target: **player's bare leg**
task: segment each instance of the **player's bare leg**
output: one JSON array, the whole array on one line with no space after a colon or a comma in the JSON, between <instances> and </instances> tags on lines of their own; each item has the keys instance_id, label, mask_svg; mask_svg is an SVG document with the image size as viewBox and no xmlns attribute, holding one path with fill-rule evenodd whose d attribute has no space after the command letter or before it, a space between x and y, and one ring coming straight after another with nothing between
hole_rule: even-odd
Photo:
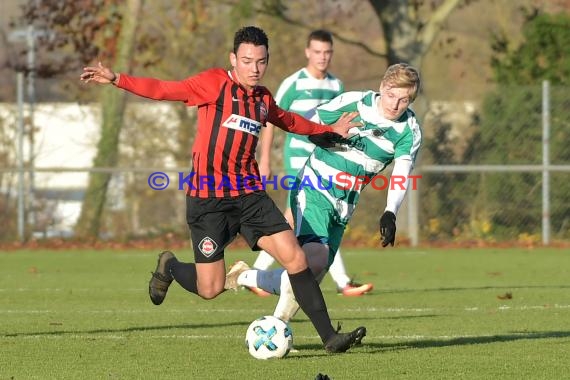
<instances>
[{"instance_id":1,"label":"player's bare leg","mask_svg":"<svg viewBox=\"0 0 570 380\"><path fill-rule=\"evenodd\" d=\"M359 343L366 334L366 328L360 327L348 333L340 333L333 328L321 290L307 262L305 253L298 245L295 237L290 229L270 236L264 236L257 242L260 247L273 254L277 261L287 270L289 279L294 296L300 307L310 319L317 331L328 352L344 352L354 345Z\"/></svg>"},{"instance_id":2,"label":"player's bare leg","mask_svg":"<svg viewBox=\"0 0 570 380\"><path fill-rule=\"evenodd\" d=\"M205 299L212 299L224 291L225 277L226 272L224 259L210 263L196 263L197 283L198 295Z\"/></svg>"}]
</instances>

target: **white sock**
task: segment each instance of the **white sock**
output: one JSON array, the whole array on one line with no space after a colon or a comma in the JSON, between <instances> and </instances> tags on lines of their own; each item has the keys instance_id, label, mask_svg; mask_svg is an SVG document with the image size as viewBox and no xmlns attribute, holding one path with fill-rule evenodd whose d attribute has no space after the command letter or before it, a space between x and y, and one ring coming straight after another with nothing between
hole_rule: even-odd
<instances>
[{"instance_id":1,"label":"white sock","mask_svg":"<svg viewBox=\"0 0 570 380\"><path fill-rule=\"evenodd\" d=\"M290 282L288 274L285 270L281 275L281 294L273 314L273 316L281 319L286 322L288 322L293 318L300 308L295 298ZM325 275L327 271L323 270L316 278L317 282L320 284Z\"/></svg>"},{"instance_id":2,"label":"white sock","mask_svg":"<svg viewBox=\"0 0 570 380\"><path fill-rule=\"evenodd\" d=\"M253 269L244 271L238 276L237 281L238 285L250 287L258 287L270 293L278 295L280 294L281 278L281 273L284 272L286 273L284 269L280 268L271 271Z\"/></svg>"},{"instance_id":3,"label":"white sock","mask_svg":"<svg viewBox=\"0 0 570 380\"><path fill-rule=\"evenodd\" d=\"M260 251L256 260L253 266L254 269L267 270L275 261L275 260L270 254L263 250L261 251Z\"/></svg>"},{"instance_id":4,"label":"white sock","mask_svg":"<svg viewBox=\"0 0 570 380\"><path fill-rule=\"evenodd\" d=\"M337 287L341 289L348 285L350 281L350 277L347 275L343 260L341 256L340 248L336 254L332 264L329 269L329 271L334 282L336 283Z\"/></svg>"},{"instance_id":5,"label":"white sock","mask_svg":"<svg viewBox=\"0 0 570 380\"><path fill-rule=\"evenodd\" d=\"M237 284L241 286L254 287L258 287L257 284L257 273L258 271L254 269L250 269L240 273L237 279Z\"/></svg>"},{"instance_id":6,"label":"white sock","mask_svg":"<svg viewBox=\"0 0 570 380\"><path fill-rule=\"evenodd\" d=\"M278 302L274 311L273 316L281 319L286 322L289 322L294 315L296 314L300 307L299 306L295 299L291 285L289 279L288 273L285 271L283 271L280 277L281 282L280 287L280 294Z\"/></svg>"}]
</instances>

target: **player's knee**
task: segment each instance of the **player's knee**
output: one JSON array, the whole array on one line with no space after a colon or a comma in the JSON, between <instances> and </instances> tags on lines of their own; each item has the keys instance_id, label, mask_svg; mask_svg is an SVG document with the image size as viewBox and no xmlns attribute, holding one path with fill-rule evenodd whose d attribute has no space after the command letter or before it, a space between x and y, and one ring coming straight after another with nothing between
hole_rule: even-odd
<instances>
[{"instance_id":1,"label":"player's knee","mask_svg":"<svg viewBox=\"0 0 570 380\"><path fill-rule=\"evenodd\" d=\"M212 299L216 297L220 294L219 292L207 291L202 291L204 292L200 292L199 295L200 297L206 300L208 300Z\"/></svg>"},{"instance_id":2,"label":"player's knee","mask_svg":"<svg viewBox=\"0 0 570 380\"><path fill-rule=\"evenodd\" d=\"M299 248L292 251L286 263L282 263L284 267L288 273L296 273L300 272L304 270L308 267L308 263L304 253L300 248Z\"/></svg>"},{"instance_id":3,"label":"player's knee","mask_svg":"<svg viewBox=\"0 0 570 380\"><path fill-rule=\"evenodd\" d=\"M199 288L199 289L198 293L200 297L206 300L209 300L214 298L221 294L223 290L223 286L221 287L213 287Z\"/></svg>"}]
</instances>

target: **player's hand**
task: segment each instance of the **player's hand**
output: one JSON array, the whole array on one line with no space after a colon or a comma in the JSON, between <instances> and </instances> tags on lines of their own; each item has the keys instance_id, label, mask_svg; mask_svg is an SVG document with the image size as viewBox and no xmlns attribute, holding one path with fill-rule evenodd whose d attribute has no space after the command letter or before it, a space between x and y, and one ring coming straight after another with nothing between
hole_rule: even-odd
<instances>
[{"instance_id":1,"label":"player's hand","mask_svg":"<svg viewBox=\"0 0 570 380\"><path fill-rule=\"evenodd\" d=\"M351 128L363 126L361 122L357 122L351 121L359 115L359 113L355 111L354 112L344 113L342 115L335 123L331 125L332 131L344 137L348 137L348 132Z\"/></svg>"},{"instance_id":2,"label":"player's hand","mask_svg":"<svg viewBox=\"0 0 570 380\"><path fill-rule=\"evenodd\" d=\"M99 62L97 66L87 67L83 67L83 72L80 76L80 80L86 83L88 83L92 81L103 84L113 83L117 79L117 75L110 69Z\"/></svg>"},{"instance_id":3,"label":"player's hand","mask_svg":"<svg viewBox=\"0 0 570 380\"><path fill-rule=\"evenodd\" d=\"M326 149L335 147L346 141L343 137L336 133L332 132L325 132L313 135L309 135L308 138L313 144L322 148Z\"/></svg>"},{"instance_id":4,"label":"player's hand","mask_svg":"<svg viewBox=\"0 0 570 380\"><path fill-rule=\"evenodd\" d=\"M389 243L393 247L394 245L396 233L396 218L395 214L387 210L381 217L379 221L379 226L380 234L382 242L382 247L386 247Z\"/></svg>"}]
</instances>

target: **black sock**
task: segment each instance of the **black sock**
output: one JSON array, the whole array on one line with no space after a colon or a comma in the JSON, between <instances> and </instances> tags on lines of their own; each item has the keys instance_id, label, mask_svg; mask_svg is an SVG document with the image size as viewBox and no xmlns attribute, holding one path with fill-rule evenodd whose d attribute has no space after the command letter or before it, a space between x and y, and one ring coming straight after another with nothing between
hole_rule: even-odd
<instances>
[{"instance_id":1,"label":"black sock","mask_svg":"<svg viewBox=\"0 0 570 380\"><path fill-rule=\"evenodd\" d=\"M322 292L310 269L308 268L298 273L288 275L289 277L293 292L300 307L310 319L324 344L335 333L327 309Z\"/></svg>"},{"instance_id":2,"label":"black sock","mask_svg":"<svg viewBox=\"0 0 570 380\"><path fill-rule=\"evenodd\" d=\"M196 267L194 263L184 263L177 260L173 260L167 263L171 274L176 281L186 290L193 293L198 294L197 285L197 276Z\"/></svg>"}]
</instances>

